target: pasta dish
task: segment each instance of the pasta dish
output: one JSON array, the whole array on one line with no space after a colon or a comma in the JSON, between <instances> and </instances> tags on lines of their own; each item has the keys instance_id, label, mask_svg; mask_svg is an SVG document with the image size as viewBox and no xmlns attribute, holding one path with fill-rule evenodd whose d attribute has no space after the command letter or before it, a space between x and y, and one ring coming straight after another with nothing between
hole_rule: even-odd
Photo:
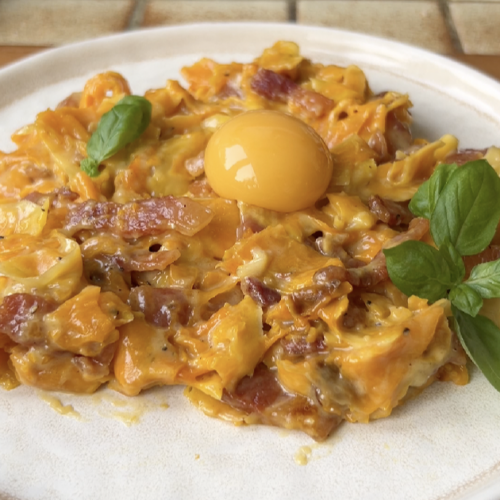
<instances>
[{"instance_id":1,"label":"pasta dish","mask_svg":"<svg viewBox=\"0 0 500 500\"><path fill-rule=\"evenodd\" d=\"M389 274L384 252L411 240L434 245L429 220L409 210L409 202L440 164L461 164L484 158L500 173L500 149L461 150L455 137L447 135L434 142L411 136L410 96L391 91L374 94L360 67L327 65L305 59L293 42L278 42L251 63L221 64L206 58L181 71L188 86L169 80L164 87L145 92L144 101L134 100L126 79L110 71L90 78L82 91L65 98L56 108L44 111L11 137L18 149L0 155L0 385L9 391L22 383L45 390L91 394L104 385L131 397L154 386L182 385L190 402L208 415L240 425L262 424L303 431L318 441L324 440L342 421L365 422L389 416L394 409L436 381L468 382L467 357L451 321L452 307L447 297L431 300L402 292ZM105 120L123 136L130 109L140 108L139 130L126 141L91 160L91 152L116 137L103 132ZM467 275L475 264L500 258L495 238L483 253L463 258Z\"/></svg>"}]
</instances>

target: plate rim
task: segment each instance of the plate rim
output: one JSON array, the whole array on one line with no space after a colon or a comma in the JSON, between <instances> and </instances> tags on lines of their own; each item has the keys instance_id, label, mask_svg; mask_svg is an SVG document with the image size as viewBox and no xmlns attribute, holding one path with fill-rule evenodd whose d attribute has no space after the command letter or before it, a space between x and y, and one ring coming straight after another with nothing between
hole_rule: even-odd
<instances>
[{"instance_id":1,"label":"plate rim","mask_svg":"<svg viewBox=\"0 0 500 500\"><path fill-rule=\"evenodd\" d=\"M433 62L460 77L464 71L482 85L485 90L490 88L500 94L500 81L481 71L464 63L452 59L445 54L436 53L424 48L414 46L398 41L354 31L328 27L280 22L203 22L187 24L146 28L111 34L90 39L70 43L50 48L6 65L0 69L0 86L8 85L10 79L20 78L31 83L30 73L35 69L44 71L37 71L36 76L50 74L46 67L54 63L54 59L66 58L70 59L74 52L99 50L93 53L100 52L104 43L108 51L112 51L114 45L124 41L128 42L144 37L155 38L165 36L179 37L196 30L215 32L220 36L221 31L230 31L236 28L262 30L288 30L302 34L309 32L322 35L331 34L348 40L352 38L370 45L374 44L388 49L393 53L401 51L406 54L414 56L420 60L424 59ZM34 85L24 86L28 91L20 95L18 90L16 100L25 97L38 88ZM0 110L7 105L15 103L14 101L5 102L5 97L0 96ZM42 80L41 87L57 83L59 79L48 82ZM78 73L73 73L70 77L82 76L86 73L84 69Z\"/></svg>"}]
</instances>

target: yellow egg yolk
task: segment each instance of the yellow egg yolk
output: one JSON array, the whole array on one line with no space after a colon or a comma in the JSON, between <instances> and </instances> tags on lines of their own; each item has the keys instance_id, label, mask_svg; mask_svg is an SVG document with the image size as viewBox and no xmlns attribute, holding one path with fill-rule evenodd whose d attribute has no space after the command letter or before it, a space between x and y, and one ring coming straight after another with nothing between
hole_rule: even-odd
<instances>
[{"instance_id":1,"label":"yellow egg yolk","mask_svg":"<svg viewBox=\"0 0 500 500\"><path fill-rule=\"evenodd\" d=\"M333 167L331 155L325 143L313 129L300 120L280 112L267 110L245 112L230 120L220 127L210 139L205 152L205 171L208 181L213 189L219 196L282 212L292 212L312 206L325 192L332 175Z\"/></svg>"}]
</instances>

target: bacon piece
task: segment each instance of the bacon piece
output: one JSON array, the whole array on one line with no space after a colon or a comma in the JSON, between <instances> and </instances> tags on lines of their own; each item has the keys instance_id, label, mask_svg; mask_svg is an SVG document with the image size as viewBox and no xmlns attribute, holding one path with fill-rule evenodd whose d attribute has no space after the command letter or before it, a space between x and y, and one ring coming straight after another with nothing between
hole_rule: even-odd
<instances>
[{"instance_id":1,"label":"bacon piece","mask_svg":"<svg viewBox=\"0 0 500 500\"><path fill-rule=\"evenodd\" d=\"M109 291L115 293L123 302L127 301L131 284L130 275L121 271L113 256L100 253L90 258L83 258L83 266L84 276L90 284L100 287L102 291Z\"/></svg>"},{"instance_id":2,"label":"bacon piece","mask_svg":"<svg viewBox=\"0 0 500 500\"><path fill-rule=\"evenodd\" d=\"M171 325L178 323L184 326L188 323L191 311L187 298L182 291L171 288L155 288L144 285L133 288L130 293L128 302L132 310L144 313L146 321L161 328L167 328Z\"/></svg>"},{"instance_id":3,"label":"bacon piece","mask_svg":"<svg viewBox=\"0 0 500 500\"><path fill-rule=\"evenodd\" d=\"M456 163L459 167L470 161L478 160L484 158L487 152L487 149L460 149L446 156L445 163L451 164Z\"/></svg>"},{"instance_id":4,"label":"bacon piece","mask_svg":"<svg viewBox=\"0 0 500 500\"><path fill-rule=\"evenodd\" d=\"M360 260L353 257L344 249L340 246L335 246L334 248L330 248L330 247L322 235L315 239L314 248L323 255L339 258L342 262L346 268L357 268L366 265L365 262Z\"/></svg>"},{"instance_id":5,"label":"bacon piece","mask_svg":"<svg viewBox=\"0 0 500 500\"><path fill-rule=\"evenodd\" d=\"M465 277L468 278L474 266L485 263L494 261L500 259L500 246L495 245L491 245L480 253L476 255L462 257L465 265L466 273Z\"/></svg>"},{"instance_id":6,"label":"bacon piece","mask_svg":"<svg viewBox=\"0 0 500 500\"><path fill-rule=\"evenodd\" d=\"M313 313L316 307L330 301L331 293L340 285L340 281L334 280L326 281L320 285L308 286L295 291L291 295L293 303L297 312L304 316L308 316Z\"/></svg>"},{"instance_id":7,"label":"bacon piece","mask_svg":"<svg viewBox=\"0 0 500 500\"><path fill-rule=\"evenodd\" d=\"M283 394L283 390L277 379L275 374L268 369L265 365L261 363L256 367L252 376L247 376L242 379L235 388L234 392L230 393L225 391L222 400L229 403L234 407L251 412L261 412L272 404Z\"/></svg>"},{"instance_id":8,"label":"bacon piece","mask_svg":"<svg viewBox=\"0 0 500 500\"><path fill-rule=\"evenodd\" d=\"M318 441L323 441L341 423L341 416L330 414L323 410L321 406L304 397L285 392L274 373L261 363L256 367L252 377L244 377L237 386L235 391L231 393L224 391L222 401L234 407L247 412L258 418L261 423L266 425L285 426L289 429L302 430Z\"/></svg>"},{"instance_id":9,"label":"bacon piece","mask_svg":"<svg viewBox=\"0 0 500 500\"><path fill-rule=\"evenodd\" d=\"M244 294L249 296L262 307L268 307L279 302L281 300L281 296L279 292L267 286L261 281L254 277L245 277L241 283L241 288Z\"/></svg>"},{"instance_id":10,"label":"bacon piece","mask_svg":"<svg viewBox=\"0 0 500 500\"><path fill-rule=\"evenodd\" d=\"M62 201L68 202L72 202L78 199L79 195L66 187L62 187L49 193L41 193L37 191L32 192L26 195L24 199L32 202L41 206L42 206L47 198L50 202L50 207L52 207L60 205Z\"/></svg>"},{"instance_id":11,"label":"bacon piece","mask_svg":"<svg viewBox=\"0 0 500 500\"><path fill-rule=\"evenodd\" d=\"M93 357L89 357L77 355L72 359L72 363L76 366L82 375L84 380L96 380L103 379L109 375L110 371L109 367L116 351L117 343L115 342L105 347L99 355Z\"/></svg>"},{"instance_id":12,"label":"bacon piece","mask_svg":"<svg viewBox=\"0 0 500 500\"><path fill-rule=\"evenodd\" d=\"M368 200L368 205L371 212L381 221L392 227L401 225L402 224L407 225L414 217L408 208L408 203L400 203L389 200L382 200L379 196L375 195Z\"/></svg>"},{"instance_id":13,"label":"bacon piece","mask_svg":"<svg viewBox=\"0 0 500 500\"><path fill-rule=\"evenodd\" d=\"M299 86L294 81L287 77L269 70L260 68L251 81L251 87L253 91L265 98L272 101L277 101L286 102L291 95Z\"/></svg>"},{"instance_id":14,"label":"bacon piece","mask_svg":"<svg viewBox=\"0 0 500 500\"><path fill-rule=\"evenodd\" d=\"M0 332L7 334L15 343L26 345L30 345L42 341L44 336L40 328L40 323L44 316L57 308L57 304L53 301L47 300L39 296L23 293L9 295L5 297L0 305Z\"/></svg>"},{"instance_id":15,"label":"bacon piece","mask_svg":"<svg viewBox=\"0 0 500 500\"><path fill-rule=\"evenodd\" d=\"M363 267L350 269L348 271L348 280L353 286L366 288L371 287L388 279L388 273L386 265L385 255L381 252L379 252L370 263Z\"/></svg>"},{"instance_id":16,"label":"bacon piece","mask_svg":"<svg viewBox=\"0 0 500 500\"><path fill-rule=\"evenodd\" d=\"M387 141L383 133L378 129L370 138L368 141L368 146L378 155L378 159L379 163L385 161L389 159L388 148Z\"/></svg>"},{"instance_id":17,"label":"bacon piece","mask_svg":"<svg viewBox=\"0 0 500 500\"><path fill-rule=\"evenodd\" d=\"M402 243L406 241L413 240L421 240L429 230L430 224L428 219L418 217L411 220L409 227L407 231L401 233L390 240L384 245L384 248L391 248Z\"/></svg>"},{"instance_id":18,"label":"bacon piece","mask_svg":"<svg viewBox=\"0 0 500 500\"><path fill-rule=\"evenodd\" d=\"M317 271L312 279L319 281L336 283L339 281L346 281L355 287L362 287L364 288L373 286L387 279L388 274L385 262L385 256L380 251L370 263L364 266L356 268L343 268L339 266L328 266Z\"/></svg>"},{"instance_id":19,"label":"bacon piece","mask_svg":"<svg viewBox=\"0 0 500 500\"><path fill-rule=\"evenodd\" d=\"M328 98L317 92L300 87L300 86L291 93L291 104L302 111L306 117L311 119L320 118L326 114L334 108L334 102Z\"/></svg>"},{"instance_id":20,"label":"bacon piece","mask_svg":"<svg viewBox=\"0 0 500 500\"><path fill-rule=\"evenodd\" d=\"M319 118L334 108L334 102L321 94L317 92L303 88L288 77L282 75L266 69L260 69L253 78L251 83L251 87L256 93L269 100L273 101L284 102L291 101L291 104L303 111L311 118Z\"/></svg>"},{"instance_id":21,"label":"bacon piece","mask_svg":"<svg viewBox=\"0 0 500 500\"><path fill-rule=\"evenodd\" d=\"M387 113L386 120L386 130L385 134L388 153L393 156L398 151L405 151L412 145L412 136L410 128L408 124L403 122L398 118L395 110L394 110Z\"/></svg>"},{"instance_id":22,"label":"bacon piece","mask_svg":"<svg viewBox=\"0 0 500 500\"><path fill-rule=\"evenodd\" d=\"M170 251L148 252L150 251L132 252L128 255L120 255L114 256L114 260L120 269L126 272L131 272L136 271L140 272L144 271L163 270L168 266L179 258L181 254L178 248Z\"/></svg>"},{"instance_id":23,"label":"bacon piece","mask_svg":"<svg viewBox=\"0 0 500 500\"><path fill-rule=\"evenodd\" d=\"M319 335L313 342L307 342L306 338L302 335L288 335L281 339L281 344L285 353L291 356L303 356L327 351L327 346L323 335Z\"/></svg>"},{"instance_id":24,"label":"bacon piece","mask_svg":"<svg viewBox=\"0 0 500 500\"><path fill-rule=\"evenodd\" d=\"M342 281L347 281L347 269L337 266L330 265L317 271L313 276L313 282L318 284L327 285L331 283L333 286L338 287Z\"/></svg>"},{"instance_id":25,"label":"bacon piece","mask_svg":"<svg viewBox=\"0 0 500 500\"><path fill-rule=\"evenodd\" d=\"M188 198L167 196L120 204L112 202L98 202L90 200L74 206L69 212L65 222L65 229L71 236L81 230L102 230L111 232L126 239L130 239L153 235L159 235L169 230L174 229L185 235L192 236L209 224L213 216L209 209Z\"/></svg>"}]
</instances>

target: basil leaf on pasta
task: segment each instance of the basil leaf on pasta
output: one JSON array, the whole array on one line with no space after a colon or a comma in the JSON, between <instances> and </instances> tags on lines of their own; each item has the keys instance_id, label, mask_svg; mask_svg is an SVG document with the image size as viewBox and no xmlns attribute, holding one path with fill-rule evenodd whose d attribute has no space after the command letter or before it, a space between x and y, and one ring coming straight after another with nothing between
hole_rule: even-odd
<instances>
[{"instance_id":1,"label":"basil leaf on pasta","mask_svg":"<svg viewBox=\"0 0 500 500\"><path fill-rule=\"evenodd\" d=\"M420 241L407 241L392 248L383 250L390 279L402 292L409 296L415 295L433 302L444 297L453 284L452 277L452 271L448 262L437 249Z\"/></svg>"},{"instance_id":2,"label":"basil leaf on pasta","mask_svg":"<svg viewBox=\"0 0 500 500\"><path fill-rule=\"evenodd\" d=\"M496 260L496 261L479 264L472 269L469 279L465 281L468 286L476 291L483 298L491 298L500 297L500 260Z\"/></svg>"},{"instance_id":3,"label":"basil leaf on pasta","mask_svg":"<svg viewBox=\"0 0 500 500\"><path fill-rule=\"evenodd\" d=\"M484 316L478 315L475 318L461 311L452 305L452 310L455 320L455 329L460 340L464 348L469 356L482 372L491 384L500 392L500 329L489 319Z\"/></svg>"},{"instance_id":4,"label":"basil leaf on pasta","mask_svg":"<svg viewBox=\"0 0 500 500\"><path fill-rule=\"evenodd\" d=\"M449 299L455 307L468 314L473 317L477 316L483 304L483 300L480 294L466 284L461 284L452 288L449 294Z\"/></svg>"},{"instance_id":5,"label":"basil leaf on pasta","mask_svg":"<svg viewBox=\"0 0 500 500\"><path fill-rule=\"evenodd\" d=\"M96 131L92 135L87 145L87 150L88 158L84 159L80 165L82 170L92 177L99 176L99 164L104 160L109 158L140 136L146 129L150 122L152 109L151 103L145 98L138 96L127 96L122 99L108 112L102 116Z\"/></svg>"},{"instance_id":6,"label":"basil leaf on pasta","mask_svg":"<svg viewBox=\"0 0 500 500\"><path fill-rule=\"evenodd\" d=\"M430 221L431 234L438 248L446 239L456 248L460 255L474 255L484 250L491 241L500 220L500 179L494 169L484 159L468 163L454 171L442 191L440 195Z\"/></svg>"},{"instance_id":7,"label":"basil leaf on pasta","mask_svg":"<svg viewBox=\"0 0 500 500\"><path fill-rule=\"evenodd\" d=\"M442 164L437 167L431 177L421 185L409 204L409 208L414 215L430 219L433 213L440 195L451 176L458 167L456 164Z\"/></svg>"}]
</instances>

